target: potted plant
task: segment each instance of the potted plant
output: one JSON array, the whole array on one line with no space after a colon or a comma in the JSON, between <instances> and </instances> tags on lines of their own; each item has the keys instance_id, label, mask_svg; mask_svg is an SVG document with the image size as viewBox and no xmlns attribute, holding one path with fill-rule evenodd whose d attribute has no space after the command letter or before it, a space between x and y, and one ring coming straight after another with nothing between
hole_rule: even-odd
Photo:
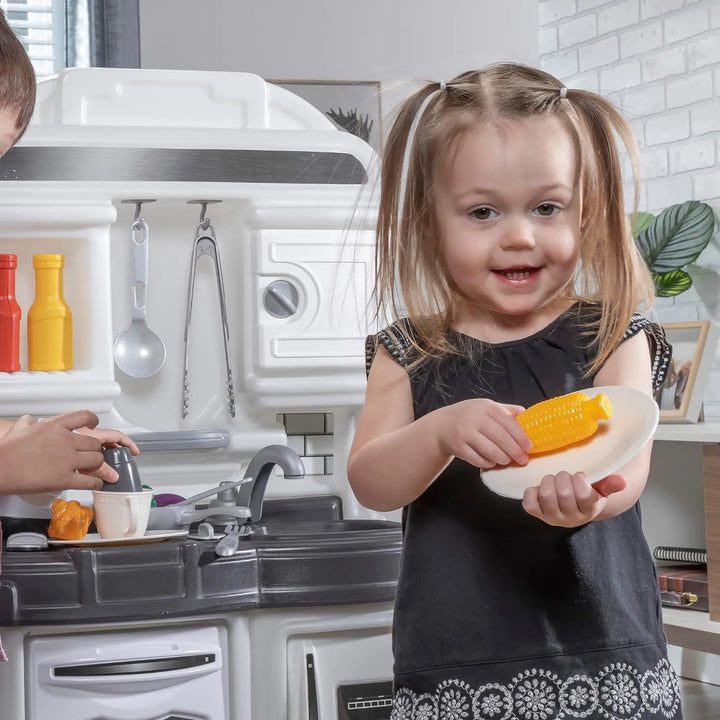
<instances>
[{"instance_id":1,"label":"potted plant","mask_svg":"<svg viewBox=\"0 0 720 720\"><path fill-rule=\"evenodd\" d=\"M643 258L652 275L657 297L672 297L683 293L693 285L693 277L698 280L699 270L704 270L715 278L717 274L713 269L702 269L693 264L708 245L715 232L715 216L713 210L707 203L693 200L670 206L656 216L646 212L637 213L633 219L633 236Z\"/></svg>"}]
</instances>

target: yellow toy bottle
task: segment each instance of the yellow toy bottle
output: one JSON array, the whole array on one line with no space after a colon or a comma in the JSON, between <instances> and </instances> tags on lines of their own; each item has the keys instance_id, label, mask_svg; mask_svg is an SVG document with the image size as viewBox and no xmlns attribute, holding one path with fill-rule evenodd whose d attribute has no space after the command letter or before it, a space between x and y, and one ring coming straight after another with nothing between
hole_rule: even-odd
<instances>
[{"instance_id":1,"label":"yellow toy bottle","mask_svg":"<svg viewBox=\"0 0 720 720\"><path fill-rule=\"evenodd\" d=\"M28 333L28 370L33 371L56 371L73 369L72 313L63 296L63 278L64 256L60 254L33 255L33 266L35 270L35 282L36 288L35 299L28 313L27 323Z\"/></svg>"}]
</instances>

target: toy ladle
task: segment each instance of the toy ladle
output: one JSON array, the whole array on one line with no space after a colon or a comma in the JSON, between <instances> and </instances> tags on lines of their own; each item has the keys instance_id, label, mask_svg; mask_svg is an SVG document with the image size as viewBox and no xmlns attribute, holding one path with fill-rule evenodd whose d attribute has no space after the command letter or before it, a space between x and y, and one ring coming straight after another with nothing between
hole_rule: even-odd
<instances>
[{"instance_id":1,"label":"toy ladle","mask_svg":"<svg viewBox=\"0 0 720 720\"><path fill-rule=\"evenodd\" d=\"M163 367L166 357L166 350L162 338L148 327L146 320L146 306L148 275L148 226L140 214L141 203L151 201L122 201L136 203L135 218L131 226L130 235L130 243L132 295L131 324L117 335L114 345L114 355L115 361L120 370L131 377L146 378L153 376Z\"/></svg>"}]
</instances>

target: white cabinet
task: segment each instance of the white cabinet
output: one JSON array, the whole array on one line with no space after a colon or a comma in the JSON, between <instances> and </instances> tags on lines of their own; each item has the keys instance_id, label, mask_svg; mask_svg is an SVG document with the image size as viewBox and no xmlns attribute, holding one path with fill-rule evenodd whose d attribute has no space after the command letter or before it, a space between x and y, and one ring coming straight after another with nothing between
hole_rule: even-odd
<instances>
[{"instance_id":1,"label":"white cabinet","mask_svg":"<svg viewBox=\"0 0 720 720\"><path fill-rule=\"evenodd\" d=\"M347 208L321 204L309 197L307 206L289 209L255 206L250 215L250 234L243 265L247 274L244 297L246 323L243 328L244 388L262 407L326 407L344 405L359 406L363 401L366 381L364 370L364 340L372 330L374 321L370 298L372 287L374 252L373 218L364 217L349 228Z\"/></svg>"},{"instance_id":2,"label":"white cabinet","mask_svg":"<svg viewBox=\"0 0 720 720\"><path fill-rule=\"evenodd\" d=\"M0 253L15 253L18 257L16 276L16 295L22 310L20 355L22 371L15 373L0 373L0 416L11 416L23 414L48 415L79 407L86 407L97 412L108 412L121 391L114 378L111 326L110 228L117 214L111 202L84 203L78 200L60 202L47 196L35 202L15 203L7 194L0 206ZM73 314L74 367L71 371L53 372L27 372L27 315L34 298L33 254L60 253L65 256L64 281L64 296Z\"/></svg>"}]
</instances>

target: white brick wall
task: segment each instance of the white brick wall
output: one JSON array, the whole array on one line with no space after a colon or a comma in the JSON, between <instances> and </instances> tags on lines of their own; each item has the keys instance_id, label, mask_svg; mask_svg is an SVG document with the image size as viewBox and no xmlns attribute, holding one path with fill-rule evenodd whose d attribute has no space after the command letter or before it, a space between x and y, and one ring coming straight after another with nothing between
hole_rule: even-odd
<instances>
[{"instance_id":1,"label":"white brick wall","mask_svg":"<svg viewBox=\"0 0 720 720\"><path fill-rule=\"evenodd\" d=\"M618 105L631 123L639 145L642 183L641 208L656 213L667 205L687 199L703 200L720 210L720 1L712 0L546 0L539 3L541 66L571 87L593 90L602 93ZM693 289L674 299L659 300L656 305L657 315L664 322L704 319L708 316L704 306ZM705 417L720 418L720 354L719 350L705 399ZM706 252L701 260L720 265L720 250Z\"/></svg>"}]
</instances>

